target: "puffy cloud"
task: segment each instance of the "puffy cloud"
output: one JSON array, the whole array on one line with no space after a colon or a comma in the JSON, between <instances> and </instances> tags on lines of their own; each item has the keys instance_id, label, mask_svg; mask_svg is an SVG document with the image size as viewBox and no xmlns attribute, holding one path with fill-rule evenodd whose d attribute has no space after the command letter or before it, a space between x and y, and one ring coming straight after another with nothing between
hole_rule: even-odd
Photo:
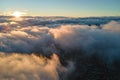
<instances>
[{"instance_id":1,"label":"puffy cloud","mask_svg":"<svg viewBox=\"0 0 120 80\"><path fill-rule=\"evenodd\" d=\"M78 26L62 26L62 27L54 29L50 29L51 33L53 33L56 43L60 45L64 50L70 51L72 49L77 49L85 51L84 55L85 54L89 55L96 53L98 55L102 55L106 56L107 60L112 60L113 58L114 56L114 59L119 55L120 51L120 42L119 44L120 37L120 33L116 33L111 31L102 30L98 29L93 29L85 28L85 29ZM112 58L110 58L111 56Z\"/></svg>"},{"instance_id":2,"label":"puffy cloud","mask_svg":"<svg viewBox=\"0 0 120 80\"><path fill-rule=\"evenodd\" d=\"M64 76L60 76L64 78L62 79L65 79L65 74L66 76L69 72L70 68L72 65L71 63L69 66L70 67L64 67L60 64L59 59L56 54L53 54L51 57L51 59L45 58L47 57L42 57L42 56L40 57L33 54L29 55L27 54L23 54L11 53L13 54L0 53L0 80L60 80L59 74L62 73L64 73Z\"/></svg>"},{"instance_id":3,"label":"puffy cloud","mask_svg":"<svg viewBox=\"0 0 120 80\"><path fill-rule=\"evenodd\" d=\"M40 27L38 27L36 26L17 29L15 30L11 30L10 32L6 33L1 33L0 36L0 40L1 44L0 46L0 50L4 52L10 52L27 53L45 53L46 55L51 54L58 51L56 46L54 45L59 45L60 47L66 51L70 51L72 48L72 50L76 49L84 51L88 54L92 54L97 52L99 54L106 54L107 56L107 57L112 55L116 55L117 56L119 54L120 50L119 48L120 46L119 42L120 38L119 39L120 34L110 31L106 30L106 25L101 29L94 28L90 26L82 25L64 25L56 28ZM113 25L110 26L110 30L112 27ZM117 28L119 28L118 25L117 23ZM107 25L112 24L110 23ZM114 28L112 29L113 31L114 29Z\"/></svg>"},{"instance_id":4,"label":"puffy cloud","mask_svg":"<svg viewBox=\"0 0 120 80\"><path fill-rule=\"evenodd\" d=\"M112 31L116 31L119 32L120 30L120 22L117 22L114 21L110 22L110 23L103 26L103 29Z\"/></svg>"}]
</instances>

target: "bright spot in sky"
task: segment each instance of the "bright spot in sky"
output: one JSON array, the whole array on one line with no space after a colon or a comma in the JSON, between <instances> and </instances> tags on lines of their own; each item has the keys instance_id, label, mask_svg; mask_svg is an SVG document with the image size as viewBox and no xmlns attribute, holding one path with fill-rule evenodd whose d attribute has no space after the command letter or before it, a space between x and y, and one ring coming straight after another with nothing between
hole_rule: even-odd
<instances>
[{"instance_id":1,"label":"bright spot in sky","mask_svg":"<svg viewBox=\"0 0 120 80\"><path fill-rule=\"evenodd\" d=\"M17 18L18 18L24 15L25 13L26 15L26 13L18 11L16 11L11 14L11 15Z\"/></svg>"}]
</instances>

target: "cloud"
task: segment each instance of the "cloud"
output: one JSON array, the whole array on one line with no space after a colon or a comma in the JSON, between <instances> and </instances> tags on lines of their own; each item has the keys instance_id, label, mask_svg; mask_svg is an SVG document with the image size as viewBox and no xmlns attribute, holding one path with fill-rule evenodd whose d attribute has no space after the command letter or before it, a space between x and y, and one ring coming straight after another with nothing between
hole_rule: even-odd
<instances>
[{"instance_id":1,"label":"cloud","mask_svg":"<svg viewBox=\"0 0 120 80\"><path fill-rule=\"evenodd\" d=\"M33 18L33 20L30 19L22 21L13 21L2 23L0 23L0 47L1 61L0 65L2 70L5 70L0 73L2 75L0 78L2 79L6 78L15 79L26 80L31 78L32 80L36 79L47 80L49 79L54 80L74 80L78 78L79 76L83 75L85 76L87 72L85 71L89 70L90 65L91 66L95 68L96 73L100 71L99 70L103 69L102 74L106 75L107 74L103 71L107 68L109 70L111 75L116 75L112 73L112 69L114 69L114 71L118 71L120 63L119 64L120 58L120 34L119 29L120 31L120 25L119 21L115 22L116 21L113 21L107 24L102 24L98 26L96 25L87 25L89 21L89 20L85 19L81 19L88 22L84 26L84 24L80 25L79 23L75 23L71 22L69 24L63 21L61 22L55 20L59 20L55 18L47 18L47 22L46 23L46 18L44 19L38 20L40 19ZM45 25L41 25L41 20L45 21ZM46 56L45 58L43 57L35 56L38 55ZM11 68L11 71L8 72L6 71ZM69 22L68 18L64 18ZM78 21L80 19L75 19L76 20ZM17 75L15 77L15 74L19 74ZM104 65L106 68L103 68ZM74 20L74 19L70 19L70 20ZM41 63L43 64L45 65L41 65ZM91 72L90 70L91 74L94 74ZM90 20L94 20L94 17L93 19ZM21 67L23 66L24 68Z\"/></svg>"},{"instance_id":2,"label":"cloud","mask_svg":"<svg viewBox=\"0 0 120 80\"><path fill-rule=\"evenodd\" d=\"M97 50L97 53L102 54L106 54L108 55L106 56L110 56L110 52L115 55L116 55L120 52L119 48L120 46L119 42L120 38L119 37L119 33L115 33L116 30L120 30L119 29L119 23L115 22L112 22L108 24L103 26L103 29L99 29L92 27L94 26L80 25L65 25L58 27L54 28L42 27L37 26L29 27L22 27L19 29L14 30L14 29L7 33L1 33L0 36L0 40L1 44L0 46L0 50L4 52L10 52L27 53L40 53L51 54L59 50L56 49L57 46L55 46L56 44L60 46L63 49L67 51L76 49L80 49L84 51L88 54L95 53ZM114 28L113 26L117 27L118 29ZM107 30L110 29L110 31ZM109 51L109 55L108 54ZM113 31L115 32L112 32Z\"/></svg>"},{"instance_id":3,"label":"cloud","mask_svg":"<svg viewBox=\"0 0 120 80\"><path fill-rule=\"evenodd\" d=\"M86 54L87 52L87 55L95 53L98 53L96 54L107 56L107 58L111 57L118 56L120 52L120 46L119 42L120 38L119 39L120 33L116 33L111 31L102 30L98 29L93 29L85 28L85 29L78 26L62 26L62 27L54 29L49 30L53 33L56 43L58 43L64 50L68 50L68 51L72 49L79 49L85 51ZM111 58L108 60L112 60ZM82 26L85 27L87 26Z\"/></svg>"},{"instance_id":4,"label":"cloud","mask_svg":"<svg viewBox=\"0 0 120 80\"><path fill-rule=\"evenodd\" d=\"M53 54L51 57L51 59L47 59L46 57L41 57L43 56L40 57L33 54L29 55L27 54L23 54L11 53L13 54L0 53L0 80L58 80L60 79L59 74L60 73L65 73L63 74L65 75L60 77L63 77L68 74L70 66L69 65L68 69L64 67L60 64L59 59L56 54Z\"/></svg>"},{"instance_id":5,"label":"cloud","mask_svg":"<svg viewBox=\"0 0 120 80\"><path fill-rule=\"evenodd\" d=\"M105 29L106 26L103 27L103 29L99 29L93 28L89 26L81 25L64 25L56 28L40 27L38 27L36 26L17 29L15 30L11 30L10 32L6 33L1 33L0 36L0 40L1 44L0 47L0 51L5 52L9 52L26 53L43 53L46 55L48 55L58 51L57 48L58 45L63 49L66 51L68 51L76 49L84 51L87 55L95 53L102 55L104 55L103 54L107 56L107 58L114 56L112 55L116 56L119 55L120 49L119 50L120 45L119 42L120 38L119 37L119 33L114 33L116 32L109 31ZM111 58L108 60L112 60ZM108 25L111 24L110 22ZM116 25L118 25L117 23ZM110 28L112 28L111 26ZM112 30L114 30L113 28Z\"/></svg>"},{"instance_id":6,"label":"cloud","mask_svg":"<svg viewBox=\"0 0 120 80\"><path fill-rule=\"evenodd\" d=\"M120 30L120 22L117 22L113 21L103 26L103 29L106 30L114 31L117 32L115 31L119 32Z\"/></svg>"}]
</instances>

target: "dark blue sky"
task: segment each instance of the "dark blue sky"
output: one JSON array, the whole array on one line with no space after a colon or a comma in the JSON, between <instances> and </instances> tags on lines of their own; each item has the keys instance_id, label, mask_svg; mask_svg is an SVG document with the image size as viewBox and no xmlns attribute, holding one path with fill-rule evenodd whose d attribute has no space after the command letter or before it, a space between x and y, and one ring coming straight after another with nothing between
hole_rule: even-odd
<instances>
[{"instance_id":1,"label":"dark blue sky","mask_svg":"<svg viewBox=\"0 0 120 80\"><path fill-rule=\"evenodd\" d=\"M120 0L0 0L0 14L6 14L6 15L10 13L8 12L15 11L21 11L25 12L29 15L36 16L34 15L45 16L71 16L78 17L95 16L120 16L120 8L119 3L120 5Z\"/></svg>"}]
</instances>

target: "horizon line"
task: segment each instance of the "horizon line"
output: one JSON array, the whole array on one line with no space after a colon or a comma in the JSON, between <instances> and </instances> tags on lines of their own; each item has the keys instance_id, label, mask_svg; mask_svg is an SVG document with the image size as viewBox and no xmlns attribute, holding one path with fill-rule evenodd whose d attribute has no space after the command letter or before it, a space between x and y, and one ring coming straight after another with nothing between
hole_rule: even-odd
<instances>
[{"instance_id":1,"label":"horizon line","mask_svg":"<svg viewBox=\"0 0 120 80\"><path fill-rule=\"evenodd\" d=\"M120 17L120 16L113 15L109 16L77 16L79 17L75 16L77 17L73 16L49 16L45 15L47 16L34 15L28 15L24 16L20 16L23 17L62 17L75 18L84 18L97 17ZM0 15L0 17L4 16L5 17L13 17L15 16L5 15Z\"/></svg>"}]
</instances>

